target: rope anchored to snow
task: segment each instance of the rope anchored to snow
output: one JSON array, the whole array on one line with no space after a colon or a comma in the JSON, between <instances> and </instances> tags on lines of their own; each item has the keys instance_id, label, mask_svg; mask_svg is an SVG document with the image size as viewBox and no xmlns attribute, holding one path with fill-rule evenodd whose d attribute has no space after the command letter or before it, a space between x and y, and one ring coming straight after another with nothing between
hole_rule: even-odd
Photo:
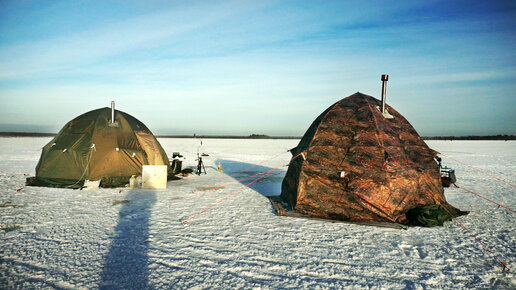
<instances>
[{"instance_id":1,"label":"rope anchored to snow","mask_svg":"<svg viewBox=\"0 0 516 290\"><path fill-rule=\"evenodd\" d=\"M506 271L508 269L507 267L507 263L504 261L489 248L475 233L464 224L452 213L451 213L447 207L442 205L439 201L435 202L442 207L451 217L453 221L457 222L471 237L473 237L476 242L477 242L501 264L503 268L502 271ZM497 203L500 207L501 205Z\"/></svg>"},{"instance_id":2,"label":"rope anchored to snow","mask_svg":"<svg viewBox=\"0 0 516 290\"><path fill-rule=\"evenodd\" d=\"M442 205L439 200L433 200L440 206L449 214L453 221L457 222L471 237L482 246L482 248L493 256L502 266L502 271L507 271L507 263L503 260L497 255L470 229L457 218L447 207ZM409 172L411 172L403 166L397 160L393 160L397 162L400 167ZM502 205L486 198L485 199L495 203L500 207L502 207ZM433 197L424 191L421 191L427 194L430 199L433 199ZM503 207L513 211L513 210L507 207L503 206ZM467 191L472 193L474 192L461 188ZM481 195L475 194L479 196Z\"/></svg>"},{"instance_id":3,"label":"rope anchored to snow","mask_svg":"<svg viewBox=\"0 0 516 290\"><path fill-rule=\"evenodd\" d=\"M184 225L189 222L195 218L199 216L221 203L240 192L247 187L268 175L284 166L289 164L291 161L300 156L302 156L302 154L300 153L293 157L289 160L289 163L273 168L267 171L261 173L261 176L260 176L251 182L243 186L236 190L214 203L197 213L185 220L181 222Z\"/></svg>"},{"instance_id":4,"label":"rope anchored to snow","mask_svg":"<svg viewBox=\"0 0 516 290\"><path fill-rule=\"evenodd\" d=\"M471 168L488 176L499 181L500 181L513 187L516 187L516 185L505 180L495 176L485 171L472 166L458 160L452 157L445 154L441 153L441 155L445 156L461 164Z\"/></svg>"},{"instance_id":5,"label":"rope anchored to snow","mask_svg":"<svg viewBox=\"0 0 516 290\"><path fill-rule=\"evenodd\" d=\"M472 190L468 189L463 186L460 186L455 183L452 183L452 182L445 179L441 179L441 181L447 184L448 186L453 184L454 186L472 194L477 196L481 198L497 205L499 209L500 208L503 208L502 207L511 212L516 213L516 211L513 209L500 203L486 197L477 193Z\"/></svg>"},{"instance_id":6,"label":"rope anchored to snow","mask_svg":"<svg viewBox=\"0 0 516 290\"><path fill-rule=\"evenodd\" d=\"M503 208L508 210L514 213L516 213L516 212L514 209L510 208L509 207L497 202L479 194L473 191L462 186L456 185L458 184L453 183L454 186L481 198L487 201L497 205L498 208ZM442 181L449 183L450 185L451 183L445 180Z\"/></svg>"},{"instance_id":7,"label":"rope anchored to snow","mask_svg":"<svg viewBox=\"0 0 516 290\"><path fill-rule=\"evenodd\" d=\"M192 195L187 196L183 198L175 200L171 202L173 204L195 197L203 195L209 191L219 189L227 186L228 185L237 183L250 179L259 175L264 174L264 172L260 172L251 176L241 179L228 183L220 185L217 186L217 184L220 180L199 190L195 190ZM233 177L240 174L245 172L262 164L263 164L268 161L272 160L284 154L289 151L285 151L287 152L282 152L272 157L238 172L232 174L230 177Z\"/></svg>"},{"instance_id":8,"label":"rope anchored to snow","mask_svg":"<svg viewBox=\"0 0 516 290\"><path fill-rule=\"evenodd\" d=\"M467 227L455 217L452 217L454 221L458 223L462 228L468 232L470 236L474 238L479 244L497 260L502 266L502 271L506 271L508 268L507 263L500 258L499 256L494 253L494 251L489 248L485 243L480 240L477 235L474 234L472 230L471 230ZM442 207L447 211L450 215L450 213L446 207Z\"/></svg>"},{"instance_id":9,"label":"rope anchored to snow","mask_svg":"<svg viewBox=\"0 0 516 290\"><path fill-rule=\"evenodd\" d=\"M206 194L207 192L218 189L226 187L226 186L244 181L260 175L264 174L264 172L260 172L251 176L228 183L217 186L215 186L215 184L207 186L193 192L196 194L193 194L180 199L175 200L171 202L172 204L195 197ZM197 193L194 192L199 192Z\"/></svg>"},{"instance_id":10,"label":"rope anchored to snow","mask_svg":"<svg viewBox=\"0 0 516 290\"><path fill-rule=\"evenodd\" d=\"M245 169L235 173L229 176L232 177L247 171L260 165L266 162L274 159L278 157L283 154L287 153L288 151L287 152L283 152L276 155L270 158L265 160L260 163L256 164Z\"/></svg>"}]
</instances>

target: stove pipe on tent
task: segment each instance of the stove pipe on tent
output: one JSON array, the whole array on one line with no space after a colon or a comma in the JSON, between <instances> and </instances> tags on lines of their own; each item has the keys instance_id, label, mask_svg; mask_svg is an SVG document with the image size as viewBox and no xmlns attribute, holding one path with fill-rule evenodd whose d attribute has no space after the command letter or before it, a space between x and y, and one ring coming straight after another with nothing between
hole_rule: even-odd
<instances>
[{"instance_id":1,"label":"stove pipe on tent","mask_svg":"<svg viewBox=\"0 0 516 290\"><path fill-rule=\"evenodd\" d=\"M431 150L409 122L392 107L386 105L385 94L388 75L382 75L382 100L358 92L333 104L315 119L296 147L290 150L293 156L283 181L281 196L269 198L279 215L300 216L365 223L381 223L430 226L439 225L455 216L466 214L448 203L445 198L439 167L435 159L438 152Z\"/></svg>"},{"instance_id":2,"label":"stove pipe on tent","mask_svg":"<svg viewBox=\"0 0 516 290\"><path fill-rule=\"evenodd\" d=\"M387 86L388 76L387 74L382 74L381 78L382 82L382 86L381 99L382 103L381 108L382 115L386 113L385 107L386 103L386 90Z\"/></svg>"},{"instance_id":3,"label":"stove pipe on tent","mask_svg":"<svg viewBox=\"0 0 516 290\"><path fill-rule=\"evenodd\" d=\"M113 101L111 101L111 124L114 124L115 123L114 116L115 106L115 102Z\"/></svg>"}]
</instances>

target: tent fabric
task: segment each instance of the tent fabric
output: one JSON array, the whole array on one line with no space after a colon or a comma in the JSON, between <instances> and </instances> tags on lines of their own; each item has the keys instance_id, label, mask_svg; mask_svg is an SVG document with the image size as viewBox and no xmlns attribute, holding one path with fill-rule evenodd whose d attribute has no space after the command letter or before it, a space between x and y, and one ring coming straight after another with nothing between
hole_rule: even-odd
<instances>
[{"instance_id":1,"label":"tent fabric","mask_svg":"<svg viewBox=\"0 0 516 290\"><path fill-rule=\"evenodd\" d=\"M141 174L143 165L169 165L168 158L162 147L149 129L140 121L128 114L121 111L115 110L115 122L111 123L111 109L106 107L85 113L67 123L56 136L48 144L43 147L42 153L36 169L36 177L32 185L62 187L75 186L82 183L86 180L102 180L105 186L119 186L127 182L131 176Z\"/></svg>"},{"instance_id":2,"label":"tent fabric","mask_svg":"<svg viewBox=\"0 0 516 290\"><path fill-rule=\"evenodd\" d=\"M166 163L162 158L163 150L156 141L155 137L149 132L145 132L139 131L134 133L135 134L142 148L145 152L147 156L149 163L156 165L164 165L168 164L168 158Z\"/></svg>"},{"instance_id":3,"label":"tent fabric","mask_svg":"<svg viewBox=\"0 0 516 290\"><path fill-rule=\"evenodd\" d=\"M445 207L453 216L465 213L448 204L445 199L438 166L434 159L437 152L429 148L406 119L391 107L387 105L387 110L395 118L385 118L377 107L381 105L380 101L368 95L357 93L335 103L322 113L311 125L296 147L291 150L293 156L303 153L305 158L295 158L290 164L282 184L281 200L285 210L312 217L350 221L410 224L406 214L409 210L435 204Z\"/></svg>"}]
</instances>

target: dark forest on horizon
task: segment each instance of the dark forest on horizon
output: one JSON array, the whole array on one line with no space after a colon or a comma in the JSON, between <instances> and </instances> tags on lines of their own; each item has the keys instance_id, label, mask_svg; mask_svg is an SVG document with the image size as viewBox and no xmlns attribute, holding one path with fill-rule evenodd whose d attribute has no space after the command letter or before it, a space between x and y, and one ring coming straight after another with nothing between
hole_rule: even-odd
<instances>
[{"instance_id":1,"label":"dark forest on horizon","mask_svg":"<svg viewBox=\"0 0 516 290\"><path fill-rule=\"evenodd\" d=\"M247 136L233 135L197 135L156 135L156 137L161 138L188 138L211 139L301 139L301 136L272 136L261 134L252 134ZM504 141L511 140L516 140L516 135L502 135L497 135L475 136L421 136L425 140L500 140ZM0 137L53 137L57 135L57 133L48 133L26 132L0 132Z\"/></svg>"}]
</instances>

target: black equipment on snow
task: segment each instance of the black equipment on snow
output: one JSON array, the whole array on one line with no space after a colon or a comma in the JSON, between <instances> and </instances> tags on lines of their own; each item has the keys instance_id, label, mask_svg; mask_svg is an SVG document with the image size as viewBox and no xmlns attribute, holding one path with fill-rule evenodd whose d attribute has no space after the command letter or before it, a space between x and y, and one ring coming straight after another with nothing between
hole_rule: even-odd
<instances>
[{"instance_id":1,"label":"black equipment on snow","mask_svg":"<svg viewBox=\"0 0 516 290\"><path fill-rule=\"evenodd\" d=\"M198 155L197 153L198 157L196 160L198 161L196 174L199 175L204 171L205 175L206 173L206 172L204 164L202 160L202 157L199 156L199 152Z\"/></svg>"},{"instance_id":2,"label":"black equipment on snow","mask_svg":"<svg viewBox=\"0 0 516 290\"><path fill-rule=\"evenodd\" d=\"M449 187L456 182L455 169L449 168L447 166L443 167L441 163L442 159L440 157L436 157L440 171L441 179L443 187Z\"/></svg>"}]
</instances>

